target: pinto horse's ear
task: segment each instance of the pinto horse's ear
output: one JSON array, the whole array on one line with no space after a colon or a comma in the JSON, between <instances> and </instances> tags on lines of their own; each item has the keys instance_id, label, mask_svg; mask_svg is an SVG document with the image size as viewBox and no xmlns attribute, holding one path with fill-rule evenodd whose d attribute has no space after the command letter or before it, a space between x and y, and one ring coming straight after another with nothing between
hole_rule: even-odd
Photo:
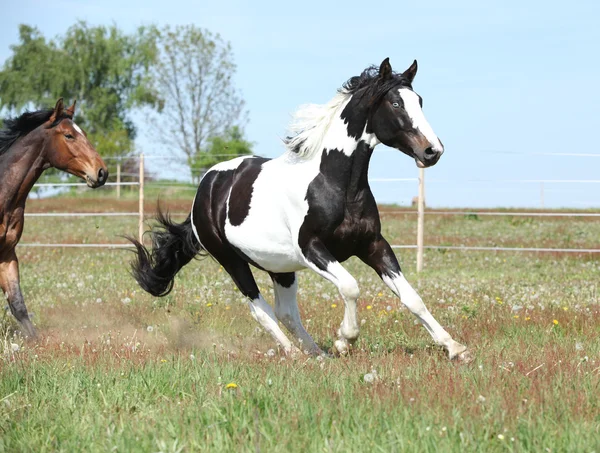
<instances>
[{"instance_id":1,"label":"pinto horse's ear","mask_svg":"<svg viewBox=\"0 0 600 453\"><path fill-rule=\"evenodd\" d=\"M53 123L63 114L64 108L63 98L59 98L56 104L53 112L48 121L52 124Z\"/></svg>"},{"instance_id":2,"label":"pinto horse's ear","mask_svg":"<svg viewBox=\"0 0 600 453\"><path fill-rule=\"evenodd\" d=\"M66 114L72 119L73 119L75 113L76 103L78 101L74 100L73 104L65 110Z\"/></svg>"},{"instance_id":3,"label":"pinto horse's ear","mask_svg":"<svg viewBox=\"0 0 600 453\"><path fill-rule=\"evenodd\" d=\"M388 80L392 75L392 68L390 63L389 62L389 56L388 58L384 59L380 66L379 71L379 76L381 80Z\"/></svg>"},{"instance_id":4,"label":"pinto horse's ear","mask_svg":"<svg viewBox=\"0 0 600 453\"><path fill-rule=\"evenodd\" d=\"M403 76L408 79L409 83L413 84L412 83L416 75L418 69L417 60L415 60L412 64L407 70L403 72Z\"/></svg>"}]
</instances>

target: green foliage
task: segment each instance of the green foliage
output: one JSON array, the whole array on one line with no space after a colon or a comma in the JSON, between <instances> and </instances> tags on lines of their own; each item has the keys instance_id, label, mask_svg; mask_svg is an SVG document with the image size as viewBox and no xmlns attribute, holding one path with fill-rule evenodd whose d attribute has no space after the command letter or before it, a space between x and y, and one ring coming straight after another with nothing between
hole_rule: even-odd
<instances>
[{"instance_id":1,"label":"green foliage","mask_svg":"<svg viewBox=\"0 0 600 453\"><path fill-rule=\"evenodd\" d=\"M194 179L198 178L209 168L219 162L231 159L238 156L247 155L252 154L252 143L244 139L242 131L237 125L228 130L221 136L216 136L208 138L208 146L206 151L195 154L188 160Z\"/></svg>"},{"instance_id":2,"label":"green foliage","mask_svg":"<svg viewBox=\"0 0 600 453\"><path fill-rule=\"evenodd\" d=\"M48 40L34 27L27 25L19 25L19 43L11 47L12 55L5 63L0 73L0 108L14 114L24 108L40 108L52 106L60 96L68 103L77 98L76 121L90 134L90 138L102 155L125 155L132 150L136 130L129 116L132 108L159 105L158 98L150 83L149 69L156 57L156 31L152 28L140 28L131 35L125 34L114 25L90 27L84 22L78 22L67 30L64 35Z\"/></svg>"}]
</instances>

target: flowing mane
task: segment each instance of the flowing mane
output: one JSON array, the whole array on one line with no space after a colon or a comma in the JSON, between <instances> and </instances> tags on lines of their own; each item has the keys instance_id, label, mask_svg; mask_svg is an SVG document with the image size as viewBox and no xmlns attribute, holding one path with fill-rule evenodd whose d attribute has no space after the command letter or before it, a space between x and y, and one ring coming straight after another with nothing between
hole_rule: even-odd
<instances>
[{"instance_id":1,"label":"flowing mane","mask_svg":"<svg viewBox=\"0 0 600 453\"><path fill-rule=\"evenodd\" d=\"M341 91L330 101L325 105L309 104L303 105L294 113L292 121L288 129L291 135L285 141L288 152L300 157L308 159L320 150L322 141L326 134L330 125L339 109L348 102L352 95Z\"/></svg>"},{"instance_id":2,"label":"flowing mane","mask_svg":"<svg viewBox=\"0 0 600 453\"><path fill-rule=\"evenodd\" d=\"M410 82L400 73L392 73L391 77L383 83L379 77L379 68L375 66L369 66L358 76L354 76L345 82L331 101L324 105L312 104L303 105L293 114L293 118L288 128L290 134L284 142L289 153L302 158L309 159L319 152L323 140L337 112L355 95L368 96L370 105L374 105L392 88L396 86L404 86L412 88Z\"/></svg>"},{"instance_id":3,"label":"flowing mane","mask_svg":"<svg viewBox=\"0 0 600 453\"><path fill-rule=\"evenodd\" d=\"M32 112L26 112L18 117L3 119L3 127L0 131L0 155L4 154L18 139L28 134L41 125L48 121L55 110L51 108L49 109L44 109ZM71 118L68 114L64 113L50 126L54 128L63 118Z\"/></svg>"}]
</instances>

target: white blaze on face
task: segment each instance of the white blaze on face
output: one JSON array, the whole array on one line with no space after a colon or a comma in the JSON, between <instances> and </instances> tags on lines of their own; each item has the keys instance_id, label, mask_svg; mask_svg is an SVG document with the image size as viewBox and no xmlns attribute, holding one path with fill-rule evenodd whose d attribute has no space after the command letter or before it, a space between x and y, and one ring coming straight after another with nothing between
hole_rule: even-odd
<instances>
[{"instance_id":1,"label":"white blaze on face","mask_svg":"<svg viewBox=\"0 0 600 453\"><path fill-rule=\"evenodd\" d=\"M81 128L74 122L72 122L74 128L79 134L84 135L84 134Z\"/></svg>"},{"instance_id":2,"label":"white blaze on face","mask_svg":"<svg viewBox=\"0 0 600 453\"><path fill-rule=\"evenodd\" d=\"M426 119L422 110L417 94L411 90L406 88L400 88L398 91L404 103L404 107L412 122L415 129L418 129L429 142L434 151L443 151L443 147L441 143Z\"/></svg>"}]
</instances>

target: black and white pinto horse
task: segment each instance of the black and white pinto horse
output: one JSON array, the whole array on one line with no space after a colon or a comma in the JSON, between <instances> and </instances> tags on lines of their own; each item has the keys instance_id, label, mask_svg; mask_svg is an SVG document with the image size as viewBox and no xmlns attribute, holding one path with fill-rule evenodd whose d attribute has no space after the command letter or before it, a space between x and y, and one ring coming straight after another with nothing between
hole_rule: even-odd
<instances>
[{"instance_id":1,"label":"black and white pinto horse","mask_svg":"<svg viewBox=\"0 0 600 453\"><path fill-rule=\"evenodd\" d=\"M416 60L404 73L394 73L387 58L379 68L371 67L347 81L332 100L324 106L309 105L301 108L292 127L293 136L286 140L287 152L275 159L245 156L217 164L208 171L201 181L189 217L181 224L173 223L168 216L158 211L159 226L152 229L153 248L151 252L133 238L137 256L132 265L132 274L143 289L155 296L164 296L171 291L176 273L200 252L207 252L222 265L248 300L252 315L288 353L297 352L297 348L280 327L279 322L285 326L302 351L312 355L324 354L302 325L298 308L296 271L308 267L337 286L345 304L345 311L333 352L346 354L359 335L356 303L360 293L357 281L340 263L355 255L374 270L425 327L436 343L446 349L450 359L469 360L470 354L465 346L455 341L434 318L404 276L390 245L382 236L378 209L367 179L369 162L375 146L381 143L399 150L416 160L417 167L428 167L437 163L443 152L443 146L424 117L421 98L411 88L417 69ZM269 273L273 281L275 297L274 309L265 301L251 273L250 264Z\"/></svg>"}]
</instances>

